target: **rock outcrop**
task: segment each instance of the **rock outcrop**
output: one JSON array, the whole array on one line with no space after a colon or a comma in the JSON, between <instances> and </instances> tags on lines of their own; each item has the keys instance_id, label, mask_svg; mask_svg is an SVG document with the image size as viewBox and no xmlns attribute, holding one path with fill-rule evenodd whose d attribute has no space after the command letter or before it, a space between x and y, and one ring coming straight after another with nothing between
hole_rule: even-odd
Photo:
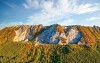
<instances>
[{"instance_id":1,"label":"rock outcrop","mask_svg":"<svg viewBox=\"0 0 100 63\"><path fill-rule=\"evenodd\" d=\"M67 38L65 33L63 27L57 24L53 25L52 25L47 29L41 33L38 37L38 38L37 42L49 44L59 44L57 43L62 44L63 43L68 44Z\"/></svg>"},{"instance_id":2,"label":"rock outcrop","mask_svg":"<svg viewBox=\"0 0 100 63\"><path fill-rule=\"evenodd\" d=\"M19 26L21 27L17 30L15 30L16 35L13 41L17 42L22 41L27 42L28 41L32 41L35 37L38 32L39 34L39 31L42 27L42 25L37 25L33 26L25 25L27 26L22 25L24 26Z\"/></svg>"},{"instance_id":3,"label":"rock outcrop","mask_svg":"<svg viewBox=\"0 0 100 63\"><path fill-rule=\"evenodd\" d=\"M28 26L19 26L21 27L17 30L15 30L16 35L14 39L15 42L24 41L25 42L34 40L36 43L51 44L63 44L61 45L66 44L77 44L79 40L80 40L82 35L81 34L77 29L74 28L76 27L72 27L69 29L68 30L66 26L66 28L63 26L56 24L49 26L45 26L43 27L42 25L40 26L41 25L31 26L26 25Z\"/></svg>"},{"instance_id":4,"label":"rock outcrop","mask_svg":"<svg viewBox=\"0 0 100 63\"><path fill-rule=\"evenodd\" d=\"M1 30L0 31L1 35L0 33L0 40L2 43L7 42L13 42L11 41L15 42L19 42L20 41L25 42L29 41L33 42L37 44L59 44L63 45L70 44L83 44L83 45L95 43L100 37L100 27L96 26L92 27L79 26L75 25L77 26L62 26L58 24L55 24L50 26L36 25L23 25L11 27L8 27Z\"/></svg>"},{"instance_id":5,"label":"rock outcrop","mask_svg":"<svg viewBox=\"0 0 100 63\"><path fill-rule=\"evenodd\" d=\"M81 33L77 28L73 27L71 27L66 33L69 45L70 44L77 44L78 42L78 40L79 42L82 37L82 34Z\"/></svg>"}]
</instances>

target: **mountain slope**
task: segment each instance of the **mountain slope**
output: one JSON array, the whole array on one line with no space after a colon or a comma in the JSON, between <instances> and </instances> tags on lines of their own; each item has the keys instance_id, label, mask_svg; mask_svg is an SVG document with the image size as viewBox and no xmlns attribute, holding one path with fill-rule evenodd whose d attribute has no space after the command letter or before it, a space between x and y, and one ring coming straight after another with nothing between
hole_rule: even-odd
<instances>
[{"instance_id":1,"label":"mountain slope","mask_svg":"<svg viewBox=\"0 0 100 63\"><path fill-rule=\"evenodd\" d=\"M81 26L76 25L74 26L63 26L56 24L50 26L36 25L24 25L9 27L3 28L5 29L0 30L0 63L100 63L100 27L95 26L91 27ZM82 45L77 45L77 44L81 44Z\"/></svg>"},{"instance_id":2,"label":"mountain slope","mask_svg":"<svg viewBox=\"0 0 100 63\"><path fill-rule=\"evenodd\" d=\"M67 37L66 36L63 28L61 27L63 26L57 25L51 25L51 26L40 34L37 38L38 40L37 41L41 43L41 42L44 43L48 44L51 43L53 44L62 43L62 42L67 44L68 40L67 42Z\"/></svg>"},{"instance_id":3,"label":"mountain slope","mask_svg":"<svg viewBox=\"0 0 100 63\"><path fill-rule=\"evenodd\" d=\"M61 45L66 44L84 44L82 45L89 44L93 44L99 40L100 38L100 27L94 26L94 27L78 26L79 25L73 26L62 26L58 24L54 24L54 25L47 26L39 25L24 25L9 27L3 28L5 29L0 30L0 43L11 42L18 42L20 41L25 42L29 41L34 42L38 44L63 44Z\"/></svg>"}]
</instances>

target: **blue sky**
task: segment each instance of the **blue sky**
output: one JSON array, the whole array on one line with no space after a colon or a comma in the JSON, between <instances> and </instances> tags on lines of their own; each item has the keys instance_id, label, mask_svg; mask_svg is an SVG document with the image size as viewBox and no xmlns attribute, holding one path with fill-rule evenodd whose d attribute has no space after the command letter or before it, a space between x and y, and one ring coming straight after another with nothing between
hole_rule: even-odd
<instances>
[{"instance_id":1,"label":"blue sky","mask_svg":"<svg viewBox=\"0 0 100 63\"><path fill-rule=\"evenodd\" d=\"M100 26L100 0L0 0L0 28L3 28L8 26L23 25L34 25L38 24L49 25L54 24L67 25L65 26L70 25L80 25L91 26L95 25Z\"/></svg>"}]
</instances>

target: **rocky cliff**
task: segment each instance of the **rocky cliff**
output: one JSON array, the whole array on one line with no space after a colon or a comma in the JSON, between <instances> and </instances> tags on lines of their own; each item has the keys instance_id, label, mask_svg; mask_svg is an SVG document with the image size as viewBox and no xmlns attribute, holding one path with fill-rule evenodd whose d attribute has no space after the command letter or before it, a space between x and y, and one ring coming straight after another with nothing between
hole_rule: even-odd
<instances>
[{"instance_id":1,"label":"rocky cliff","mask_svg":"<svg viewBox=\"0 0 100 63\"><path fill-rule=\"evenodd\" d=\"M78 26L79 25L75 26L76 25L72 26L62 26L58 24L54 24L54 25L47 26L39 25L24 25L9 27L3 28L5 29L0 30L0 43L11 42L21 42L19 41L25 42L29 41L34 42L40 44L59 44L63 45L68 44L84 44L82 45L88 44L92 44L99 40L100 38L100 27L94 26L94 27Z\"/></svg>"}]
</instances>

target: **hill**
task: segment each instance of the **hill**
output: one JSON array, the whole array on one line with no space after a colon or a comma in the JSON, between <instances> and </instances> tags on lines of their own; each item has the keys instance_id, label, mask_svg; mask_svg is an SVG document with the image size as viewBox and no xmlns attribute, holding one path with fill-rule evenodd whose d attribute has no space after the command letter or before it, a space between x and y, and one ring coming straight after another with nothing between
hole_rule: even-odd
<instances>
[{"instance_id":1,"label":"hill","mask_svg":"<svg viewBox=\"0 0 100 63\"><path fill-rule=\"evenodd\" d=\"M0 30L0 63L99 63L100 61L100 27L96 26L91 27L85 26L74 25L72 26L62 26L58 24L54 24L54 25L47 26L39 25L22 25L18 26L8 27L5 28Z\"/></svg>"},{"instance_id":2,"label":"hill","mask_svg":"<svg viewBox=\"0 0 100 63\"><path fill-rule=\"evenodd\" d=\"M93 44L100 39L100 27L94 26L94 27L78 26L79 25L71 26L62 26L58 24L54 24L54 25L47 26L39 25L23 25L19 26L7 27L1 30L0 31L0 42L1 44L7 42L17 42L21 41L25 42L29 41L34 42L37 44L59 44L63 45L66 44L64 45L69 44L82 44L84 45L89 44Z\"/></svg>"}]
</instances>

